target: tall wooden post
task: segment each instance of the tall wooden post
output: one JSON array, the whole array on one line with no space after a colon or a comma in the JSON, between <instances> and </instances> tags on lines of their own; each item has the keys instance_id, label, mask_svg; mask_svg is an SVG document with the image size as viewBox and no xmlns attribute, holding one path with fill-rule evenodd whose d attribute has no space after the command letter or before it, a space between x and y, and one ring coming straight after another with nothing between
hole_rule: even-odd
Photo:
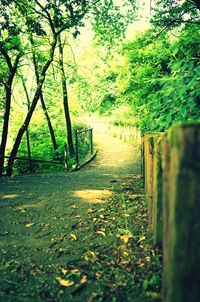
<instances>
[{"instance_id":1,"label":"tall wooden post","mask_svg":"<svg viewBox=\"0 0 200 302\"><path fill-rule=\"evenodd\" d=\"M152 229L152 213L153 193L153 163L154 143L154 135L158 134L157 133L151 132L147 133L145 133L144 138L144 159L145 157L144 163L144 167L145 183L144 181L146 199L148 208L148 219L149 225Z\"/></svg>"},{"instance_id":2,"label":"tall wooden post","mask_svg":"<svg viewBox=\"0 0 200 302\"><path fill-rule=\"evenodd\" d=\"M168 133L164 141L163 156L164 180L164 244L163 281L163 302L195 302L199 301L200 293L200 123L188 123L186 124L174 126Z\"/></svg>"},{"instance_id":3,"label":"tall wooden post","mask_svg":"<svg viewBox=\"0 0 200 302\"><path fill-rule=\"evenodd\" d=\"M75 151L76 160L76 164L78 167L79 161L78 146L78 132L76 129L75 134L75 146L76 150Z\"/></svg>"},{"instance_id":4,"label":"tall wooden post","mask_svg":"<svg viewBox=\"0 0 200 302\"><path fill-rule=\"evenodd\" d=\"M153 163L153 190L152 211L152 221L153 239L154 245L157 246L161 247L162 245L163 229L163 220L162 203L163 188L162 167L162 145L163 133L156 133L153 138L154 142Z\"/></svg>"}]
</instances>

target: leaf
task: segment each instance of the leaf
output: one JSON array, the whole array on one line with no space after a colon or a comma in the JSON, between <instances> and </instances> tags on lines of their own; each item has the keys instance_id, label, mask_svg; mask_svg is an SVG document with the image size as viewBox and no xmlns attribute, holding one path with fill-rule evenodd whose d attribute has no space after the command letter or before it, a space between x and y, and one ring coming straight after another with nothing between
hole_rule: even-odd
<instances>
[{"instance_id":1,"label":"leaf","mask_svg":"<svg viewBox=\"0 0 200 302\"><path fill-rule=\"evenodd\" d=\"M27 211L23 210L25 209L19 208L19 210L21 213L25 213Z\"/></svg>"},{"instance_id":2,"label":"leaf","mask_svg":"<svg viewBox=\"0 0 200 302\"><path fill-rule=\"evenodd\" d=\"M100 218L104 219L104 215L99 215Z\"/></svg>"},{"instance_id":3,"label":"leaf","mask_svg":"<svg viewBox=\"0 0 200 302\"><path fill-rule=\"evenodd\" d=\"M93 213L95 211L93 209L89 209L88 208L87 213Z\"/></svg>"},{"instance_id":4,"label":"leaf","mask_svg":"<svg viewBox=\"0 0 200 302\"><path fill-rule=\"evenodd\" d=\"M35 223L28 223L27 225L26 223L26 228L32 227L34 224Z\"/></svg>"},{"instance_id":5,"label":"leaf","mask_svg":"<svg viewBox=\"0 0 200 302\"><path fill-rule=\"evenodd\" d=\"M84 259L87 261L91 259L96 260L98 260L98 255L94 252L90 251L84 255Z\"/></svg>"},{"instance_id":6,"label":"leaf","mask_svg":"<svg viewBox=\"0 0 200 302\"><path fill-rule=\"evenodd\" d=\"M143 236L136 242L139 243L145 240L146 238L146 236Z\"/></svg>"},{"instance_id":7,"label":"leaf","mask_svg":"<svg viewBox=\"0 0 200 302\"><path fill-rule=\"evenodd\" d=\"M79 273L81 271L79 269L73 268L75 269L71 269L71 273Z\"/></svg>"},{"instance_id":8,"label":"leaf","mask_svg":"<svg viewBox=\"0 0 200 302\"><path fill-rule=\"evenodd\" d=\"M67 287L69 287L74 285L74 281L66 280L63 279L59 277L56 278L60 284L61 285Z\"/></svg>"},{"instance_id":9,"label":"leaf","mask_svg":"<svg viewBox=\"0 0 200 302\"><path fill-rule=\"evenodd\" d=\"M77 241L77 236L74 234L70 234L70 239L75 240L73 241Z\"/></svg>"},{"instance_id":10,"label":"leaf","mask_svg":"<svg viewBox=\"0 0 200 302\"><path fill-rule=\"evenodd\" d=\"M68 272L68 270L63 268L62 267L61 271L63 275L66 275Z\"/></svg>"},{"instance_id":11,"label":"leaf","mask_svg":"<svg viewBox=\"0 0 200 302\"><path fill-rule=\"evenodd\" d=\"M124 243L128 243L129 239L134 237L130 234L126 235L128 234L123 234L125 235L120 236L120 240L124 242Z\"/></svg>"},{"instance_id":12,"label":"leaf","mask_svg":"<svg viewBox=\"0 0 200 302\"><path fill-rule=\"evenodd\" d=\"M81 284L86 284L87 282L87 276L85 275L83 275L81 280Z\"/></svg>"},{"instance_id":13,"label":"leaf","mask_svg":"<svg viewBox=\"0 0 200 302\"><path fill-rule=\"evenodd\" d=\"M96 272L95 277L97 278L95 279L100 279L102 275L101 274L100 272Z\"/></svg>"},{"instance_id":14,"label":"leaf","mask_svg":"<svg viewBox=\"0 0 200 302\"><path fill-rule=\"evenodd\" d=\"M103 236L104 238L106 236L105 232L101 231L97 231L96 233Z\"/></svg>"}]
</instances>

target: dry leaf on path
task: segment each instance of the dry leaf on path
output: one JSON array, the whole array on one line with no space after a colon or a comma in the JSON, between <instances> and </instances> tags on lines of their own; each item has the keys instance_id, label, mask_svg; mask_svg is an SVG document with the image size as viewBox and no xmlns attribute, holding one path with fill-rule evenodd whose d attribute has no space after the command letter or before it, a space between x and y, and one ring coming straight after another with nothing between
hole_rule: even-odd
<instances>
[{"instance_id":1,"label":"dry leaf on path","mask_svg":"<svg viewBox=\"0 0 200 302\"><path fill-rule=\"evenodd\" d=\"M103 236L104 238L106 236L105 232L101 231L97 231L96 233Z\"/></svg>"},{"instance_id":2,"label":"dry leaf on path","mask_svg":"<svg viewBox=\"0 0 200 302\"><path fill-rule=\"evenodd\" d=\"M70 239L77 241L75 240L77 240L77 236L73 234L70 234Z\"/></svg>"},{"instance_id":3,"label":"dry leaf on path","mask_svg":"<svg viewBox=\"0 0 200 302\"><path fill-rule=\"evenodd\" d=\"M68 272L68 270L63 268L61 270L63 275L66 275Z\"/></svg>"},{"instance_id":4,"label":"dry leaf on path","mask_svg":"<svg viewBox=\"0 0 200 302\"><path fill-rule=\"evenodd\" d=\"M81 280L81 284L83 284L87 283L87 276L83 275Z\"/></svg>"},{"instance_id":5,"label":"dry leaf on path","mask_svg":"<svg viewBox=\"0 0 200 302\"><path fill-rule=\"evenodd\" d=\"M28 228L31 227L35 224L33 223L29 223L25 225L27 229Z\"/></svg>"},{"instance_id":6,"label":"dry leaf on path","mask_svg":"<svg viewBox=\"0 0 200 302\"><path fill-rule=\"evenodd\" d=\"M63 279L59 277L56 278L60 284L61 285L67 287L69 287L74 285L74 281L66 280Z\"/></svg>"},{"instance_id":7,"label":"dry leaf on path","mask_svg":"<svg viewBox=\"0 0 200 302\"><path fill-rule=\"evenodd\" d=\"M87 261L91 259L97 260L98 259L98 255L94 252L90 251L84 255L84 259Z\"/></svg>"},{"instance_id":8,"label":"dry leaf on path","mask_svg":"<svg viewBox=\"0 0 200 302\"><path fill-rule=\"evenodd\" d=\"M120 236L120 240L124 242L124 243L128 243L128 242L130 238L132 238L134 237L130 234L127 235L127 234Z\"/></svg>"},{"instance_id":9,"label":"dry leaf on path","mask_svg":"<svg viewBox=\"0 0 200 302\"><path fill-rule=\"evenodd\" d=\"M139 243L145 240L146 238L146 236L143 236L136 242Z\"/></svg>"}]
</instances>

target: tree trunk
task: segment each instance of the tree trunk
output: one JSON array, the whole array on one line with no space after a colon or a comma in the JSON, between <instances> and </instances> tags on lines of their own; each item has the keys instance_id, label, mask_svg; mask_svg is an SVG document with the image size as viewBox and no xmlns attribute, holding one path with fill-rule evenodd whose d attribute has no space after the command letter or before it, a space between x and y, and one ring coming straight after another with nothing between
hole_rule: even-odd
<instances>
[{"instance_id":1,"label":"tree trunk","mask_svg":"<svg viewBox=\"0 0 200 302\"><path fill-rule=\"evenodd\" d=\"M8 78L6 85L5 83L6 95L6 101L4 117L3 127L1 143L0 148L0 178L3 174L4 170L4 161L6 146L8 134L9 121L11 105L12 86L14 77L16 73L18 65L21 55L17 55L16 59L15 60L14 65L12 65L11 60L6 50L2 49L1 51L5 58L9 69L10 70L10 74Z\"/></svg>"},{"instance_id":2,"label":"tree trunk","mask_svg":"<svg viewBox=\"0 0 200 302\"><path fill-rule=\"evenodd\" d=\"M58 158L58 147L55 136L52 124L46 107L42 91L41 90L41 95L40 97L42 108L44 112L47 122L51 138L51 139L53 146L56 158ZM35 72L37 84L39 83L39 75L37 62L36 57L34 50L32 51L33 57L33 61ZM32 36L30 36L30 41L32 45L33 46L34 46L34 42Z\"/></svg>"},{"instance_id":3,"label":"tree trunk","mask_svg":"<svg viewBox=\"0 0 200 302\"><path fill-rule=\"evenodd\" d=\"M74 146L73 147L72 129L70 115L69 111L68 98L67 88L66 81L64 66L63 59L63 48L60 35L58 36L59 52L59 62L61 78L62 85L63 99L64 110L66 123L67 133L67 137L69 149L69 152L71 157L75 155Z\"/></svg>"},{"instance_id":4,"label":"tree trunk","mask_svg":"<svg viewBox=\"0 0 200 302\"><path fill-rule=\"evenodd\" d=\"M31 159L32 156L31 155L30 138L29 132L29 128L27 126L26 133L27 149L28 156L29 160L29 167L31 174L34 170L34 168L33 163ZM26 86L25 81L23 77L24 76L21 76L22 84L26 95L27 101L27 106L29 112L30 106L30 100Z\"/></svg>"},{"instance_id":5,"label":"tree trunk","mask_svg":"<svg viewBox=\"0 0 200 302\"><path fill-rule=\"evenodd\" d=\"M24 133L28 127L28 126L30 122L31 118L41 94L43 84L44 84L46 73L49 67L53 60L54 53L56 45L56 37L54 37L54 41L52 42L49 59L48 60L44 66L41 73L40 80L37 86L36 91L29 110L23 124L19 130L8 161L8 165L6 173L7 177L12 175L13 166L15 158L17 154L20 143Z\"/></svg>"},{"instance_id":6,"label":"tree trunk","mask_svg":"<svg viewBox=\"0 0 200 302\"><path fill-rule=\"evenodd\" d=\"M51 139L53 146L56 158L58 158L58 147L55 136L52 124L46 107L43 96L43 94L41 91L41 95L40 97L42 108L44 112L48 125L49 130L51 138Z\"/></svg>"},{"instance_id":7,"label":"tree trunk","mask_svg":"<svg viewBox=\"0 0 200 302\"><path fill-rule=\"evenodd\" d=\"M6 102L4 118L3 125L2 137L0 149L0 176L2 176L4 171L4 160L6 145L8 133L9 121L10 112L11 104L11 92L13 80L13 75L14 74L10 75L8 80L6 84Z\"/></svg>"}]
</instances>

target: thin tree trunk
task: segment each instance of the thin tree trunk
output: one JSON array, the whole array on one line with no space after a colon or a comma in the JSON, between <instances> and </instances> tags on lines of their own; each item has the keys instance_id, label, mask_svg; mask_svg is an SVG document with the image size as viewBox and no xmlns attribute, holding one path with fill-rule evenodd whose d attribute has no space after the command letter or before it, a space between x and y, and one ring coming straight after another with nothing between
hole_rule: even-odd
<instances>
[{"instance_id":1,"label":"thin tree trunk","mask_svg":"<svg viewBox=\"0 0 200 302\"><path fill-rule=\"evenodd\" d=\"M30 122L31 118L41 94L43 84L44 84L46 73L49 67L53 60L54 53L56 45L56 37L54 37L54 41L52 43L49 60L47 61L42 70L40 80L37 86L35 94L32 101L31 105L24 122L20 129L19 130L14 144L8 161L8 165L6 173L7 177L12 175L13 166L15 158L17 154L20 143L23 136Z\"/></svg>"},{"instance_id":2,"label":"thin tree trunk","mask_svg":"<svg viewBox=\"0 0 200 302\"><path fill-rule=\"evenodd\" d=\"M27 149L28 156L29 160L29 167L31 174L34 170L34 168L33 163L31 159L32 156L31 155L30 138L29 132L29 128L27 126L26 133ZM26 95L27 101L27 106L29 112L30 106L30 100L26 85L24 80L23 76L21 76L22 84Z\"/></svg>"},{"instance_id":3,"label":"thin tree trunk","mask_svg":"<svg viewBox=\"0 0 200 302\"><path fill-rule=\"evenodd\" d=\"M12 66L11 60L9 56L6 51L5 49L1 50L1 51L5 58L9 69L10 70L10 74L8 78L6 85L5 83L6 97L6 103L4 116L3 127L1 143L0 148L0 178L3 174L4 170L4 161L6 146L8 134L9 122L11 104L12 86L14 77L16 73L18 65L21 55L17 55L17 56L13 65Z\"/></svg>"},{"instance_id":4,"label":"thin tree trunk","mask_svg":"<svg viewBox=\"0 0 200 302\"><path fill-rule=\"evenodd\" d=\"M40 97L42 108L44 112L48 125L49 130L51 138L51 139L53 146L56 158L58 158L58 147L55 136L52 124L46 107L43 96L43 94L41 91L41 95Z\"/></svg>"},{"instance_id":5,"label":"thin tree trunk","mask_svg":"<svg viewBox=\"0 0 200 302\"><path fill-rule=\"evenodd\" d=\"M40 98L43 111L45 115L47 122L50 134L52 143L54 150L56 158L58 158L58 146L56 140L56 139L53 128L46 106L43 95L42 91L41 89L41 94ZM39 74L37 62L36 57L34 50L32 52L33 57L33 61L35 72L37 84L39 83ZM32 45L33 46L34 46L34 42L32 36L30 36L30 41Z\"/></svg>"},{"instance_id":6,"label":"thin tree trunk","mask_svg":"<svg viewBox=\"0 0 200 302\"><path fill-rule=\"evenodd\" d=\"M63 95L63 101L66 124L67 132L67 137L69 149L69 152L71 157L75 155L74 147L73 144L72 129L70 115L69 111L68 98L67 88L66 81L64 66L63 59L63 48L60 35L58 36L59 54L59 62L61 78Z\"/></svg>"}]
</instances>

